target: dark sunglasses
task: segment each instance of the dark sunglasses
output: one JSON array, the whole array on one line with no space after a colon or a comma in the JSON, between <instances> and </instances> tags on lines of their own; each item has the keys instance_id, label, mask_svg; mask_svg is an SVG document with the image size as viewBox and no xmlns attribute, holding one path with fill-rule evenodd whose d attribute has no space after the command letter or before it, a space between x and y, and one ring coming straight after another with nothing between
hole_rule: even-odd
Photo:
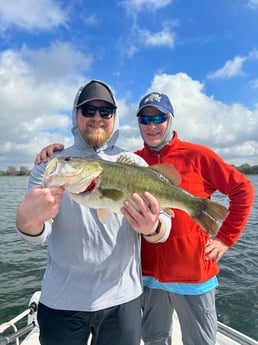
<instances>
[{"instance_id":1,"label":"dark sunglasses","mask_svg":"<svg viewBox=\"0 0 258 345\"><path fill-rule=\"evenodd\" d=\"M166 121L168 117L168 115L166 114L157 114L153 115L139 115L140 123L144 125L148 125L152 122L157 125L162 123Z\"/></svg>"},{"instance_id":2,"label":"dark sunglasses","mask_svg":"<svg viewBox=\"0 0 258 345\"><path fill-rule=\"evenodd\" d=\"M89 118L94 117L96 111L99 111L100 116L104 119L111 119L114 113L114 108L110 107L98 107L91 105L83 104L85 105L80 106L82 115Z\"/></svg>"}]
</instances>

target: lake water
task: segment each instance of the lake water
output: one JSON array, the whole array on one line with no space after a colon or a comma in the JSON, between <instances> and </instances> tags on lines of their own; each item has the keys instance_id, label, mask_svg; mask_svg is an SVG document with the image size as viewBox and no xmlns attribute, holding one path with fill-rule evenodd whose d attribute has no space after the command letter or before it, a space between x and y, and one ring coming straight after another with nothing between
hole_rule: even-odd
<instances>
[{"instance_id":1,"label":"lake water","mask_svg":"<svg viewBox=\"0 0 258 345\"><path fill-rule=\"evenodd\" d=\"M1 192L0 207L0 324L12 318L25 309L33 292L40 289L40 285L46 262L46 245L42 246L32 246L21 240L16 231L15 224L15 215L17 206L23 199L26 189L28 177L0 177L0 188ZM218 319L224 323L258 340L258 194L258 176L249 176L256 190L256 194L255 201L247 226L237 244L224 255L220 262L221 271L219 275L219 287L217 293L217 305ZM217 194L216 199L221 202L226 202Z\"/></svg>"}]
</instances>

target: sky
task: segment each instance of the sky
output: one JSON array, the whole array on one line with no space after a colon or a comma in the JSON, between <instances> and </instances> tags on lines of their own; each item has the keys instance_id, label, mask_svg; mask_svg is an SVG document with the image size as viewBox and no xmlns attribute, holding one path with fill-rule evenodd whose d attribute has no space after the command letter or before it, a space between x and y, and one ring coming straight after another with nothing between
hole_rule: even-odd
<instances>
[{"instance_id":1,"label":"sky","mask_svg":"<svg viewBox=\"0 0 258 345\"><path fill-rule=\"evenodd\" d=\"M18 0L12 1L0 0L0 170L6 170L9 166L18 169L22 166L32 169L35 156L46 144L60 141L67 147L73 143L71 131L71 114L74 97L79 87L92 79L98 79L108 84L114 92L117 101L120 126L119 146L132 151L143 146L135 115L140 98L152 91L166 93L171 99L175 113L173 126L181 139L208 146L224 158L227 162L238 166L242 164L258 165L258 0L184 0L36 0Z\"/></svg>"}]
</instances>

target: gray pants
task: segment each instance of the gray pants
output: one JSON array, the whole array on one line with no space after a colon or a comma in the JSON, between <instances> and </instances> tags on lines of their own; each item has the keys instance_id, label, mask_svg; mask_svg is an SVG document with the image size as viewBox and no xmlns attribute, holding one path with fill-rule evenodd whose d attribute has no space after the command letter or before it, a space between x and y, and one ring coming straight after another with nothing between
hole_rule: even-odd
<instances>
[{"instance_id":1,"label":"gray pants","mask_svg":"<svg viewBox=\"0 0 258 345\"><path fill-rule=\"evenodd\" d=\"M150 289L145 287L141 300L143 313L142 318L142 338L145 345L172 345L172 325L171 321L174 310L177 312L181 328L182 336L182 341L184 345L212 345L216 344L217 320L215 302L215 289L207 293L200 295L181 295L158 289Z\"/></svg>"}]
</instances>

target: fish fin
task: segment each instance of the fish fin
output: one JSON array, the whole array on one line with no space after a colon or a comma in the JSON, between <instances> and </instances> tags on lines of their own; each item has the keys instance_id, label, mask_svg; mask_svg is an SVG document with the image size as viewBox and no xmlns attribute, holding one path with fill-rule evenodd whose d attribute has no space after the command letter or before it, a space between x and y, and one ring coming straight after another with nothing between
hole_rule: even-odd
<instances>
[{"instance_id":1,"label":"fish fin","mask_svg":"<svg viewBox=\"0 0 258 345\"><path fill-rule=\"evenodd\" d=\"M160 178L165 177L169 182L176 186L178 186L181 182L181 177L179 173L176 169L175 167L174 167L170 164L165 164L161 163L163 164L158 164L147 167L145 168L152 170L153 170L159 174L161 174L162 175L158 177Z\"/></svg>"},{"instance_id":2,"label":"fish fin","mask_svg":"<svg viewBox=\"0 0 258 345\"><path fill-rule=\"evenodd\" d=\"M97 213L99 221L103 224L107 224L110 218L111 214L111 210L106 208L99 208L101 209L97 209Z\"/></svg>"},{"instance_id":3,"label":"fish fin","mask_svg":"<svg viewBox=\"0 0 258 345\"><path fill-rule=\"evenodd\" d=\"M122 156L119 156L116 162L122 164L126 164L138 167L144 167L144 168L153 170L159 174L158 178L162 178L164 176L168 181L174 185L178 186L181 182L181 177L178 171L170 164L158 164L150 166L145 166L147 167L138 164L129 157L125 155L120 155ZM161 173L162 176L160 176Z\"/></svg>"},{"instance_id":4,"label":"fish fin","mask_svg":"<svg viewBox=\"0 0 258 345\"><path fill-rule=\"evenodd\" d=\"M123 196L123 192L119 190L115 189L103 189L99 188L100 193L101 191L102 197L105 197L114 201L116 201L121 200L121 199Z\"/></svg>"},{"instance_id":5,"label":"fish fin","mask_svg":"<svg viewBox=\"0 0 258 345\"><path fill-rule=\"evenodd\" d=\"M227 208L220 204L211 200L207 199L202 199L203 206L205 202L205 207L198 212L198 214L194 214L190 216L207 232L213 236L216 235L220 227L224 220L227 216L229 212Z\"/></svg>"},{"instance_id":6,"label":"fish fin","mask_svg":"<svg viewBox=\"0 0 258 345\"><path fill-rule=\"evenodd\" d=\"M117 163L126 164L134 166L140 167L140 165L136 163L136 162L131 159L133 158L126 156L128 155L123 154L119 156L116 161Z\"/></svg>"}]
</instances>

